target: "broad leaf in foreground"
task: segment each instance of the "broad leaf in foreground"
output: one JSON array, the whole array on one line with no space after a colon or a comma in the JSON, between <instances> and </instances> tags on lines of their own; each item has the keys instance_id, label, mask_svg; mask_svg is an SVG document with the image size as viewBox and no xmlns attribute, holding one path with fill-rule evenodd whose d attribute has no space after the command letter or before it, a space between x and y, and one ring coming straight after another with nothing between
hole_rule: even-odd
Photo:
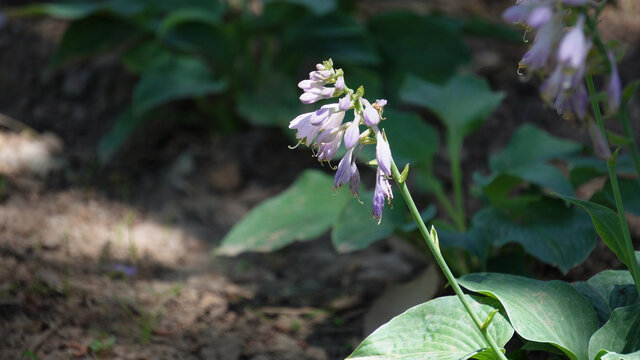
<instances>
[{"instance_id":1,"label":"broad leaf in foreground","mask_svg":"<svg viewBox=\"0 0 640 360\"><path fill-rule=\"evenodd\" d=\"M223 240L217 254L233 256L245 251L267 252L281 248L297 240L307 240L319 236L330 228L335 223L347 202L353 200L346 189L342 189L336 192L333 188L333 178L319 171L307 170L285 192L262 203L252 210L244 219L237 223Z\"/></svg>"},{"instance_id":2,"label":"broad leaf in foreground","mask_svg":"<svg viewBox=\"0 0 640 360\"><path fill-rule=\"evenodd\" d=\"M438 298L414 307L394 318L368 336L347 359L388 360L392 359L413 360L435 359L446 360L453 360L474 358L483 359L493 359L493 355L488 345L456 296L447 296ZM496 313L487 330L488 334L494 339L498 346L503 347L513 335L513 329L502 314ZM489 299L486 303L481 303L467 295L474 311L481 319L485 319L494 309L499 309L499 305Z\"/></svg>"},{"instance_id":3,"label":"broad leaf in foreground","mask_svg":"<svg viewBox=\"0 0 640 360\"><path fill-rule=\"evenodd\" d=\"M640 350L640 304L635 304L615 309L612 314L610 320L601 327L592 337L589 343L589 359L597 359L597 355L602 355L601 351L612 352L619 354L628 354L635 357L615 357L611 353L601 357L607 359L627 359L638 358L638 354L631 354Z\"/></svg>"},{"instance_id":4,"label":"broad leaf in foreground","mask_svg":"<svg viewBox=\"0 0 640 360\"><path fill-rule=\"evenodd\" d=\"M478 273L464 276L459 280L459 284L470 290L497 298L502 304L516 332L526 340L542 343L549 343L559 348L572 360L587 360L587 350L590 337L599 328L595 312L587 300L576 290L567 283L555 280L546 282L512 275L492 273Z\"/></svg>"}]
</instances>

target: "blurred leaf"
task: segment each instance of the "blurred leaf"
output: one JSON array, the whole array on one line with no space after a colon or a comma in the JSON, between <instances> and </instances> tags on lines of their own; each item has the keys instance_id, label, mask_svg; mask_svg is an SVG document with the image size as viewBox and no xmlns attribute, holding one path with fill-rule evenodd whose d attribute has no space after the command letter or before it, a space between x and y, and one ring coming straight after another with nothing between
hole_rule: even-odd
<instances>
[{"instance_id":1,"label":"blurred leaf","mask_svg":"<svg viewBox=\"0 0 640 360\"><path fill-rule=\"evenodd\" d=\"M514 134L509 143L504 149L490 157L489 161L490 167L494 172L485 179L477 175L473 176L484 188L486 194L494 205L502 206L513 188L520 183L519 179L556 192L565 195L573 195L574 191L571 183L559 169L546 163L549 160L571 156L581 151L582 145L573 141L556 138L530 124L523 124Z\"/></svg>"},{"instance_id":2,"label":"blurred leaf","mask_svg":"<svg viewBox=\"0 0 640 360\"><path fill-rule=\"evenodd\" d=\"M390 141L390 145L395 160L401 169L407 162L413 166L430 165L439 148L439 139L438 132L434 127L427 123L414 113L403 112L391 109L385 109L383 116L387 119L378 125L384 129Z\"/></svg>"},{"instance_id":3,"label":"blurred leaf","mask_svg":"<svg viewBox=\"0 0 640 360\"><path fill-rule=\"evenodd\" d=\"M612 311L616 308L633 304L638 303L638 293L631 275L629 271L623 270L605 270L595 275L585 282L578 282L571 284L589 300L596 311L600 322L603 323L610 319Z\"/></svg>"},{"instance_id":4,"label":"blurred leaf","mask_svg":"<svg viewBox=\"0 0 640 360\"><path fill-rule=\"evenodd\" d=\"M568 208L560 201L548 199L535 202L529 202L520 214L508 214L501 210L491 207L484 208L473 216L471 229L477 231L484 237L490 240L496 246L503 246L509 243L518 243L530 254L544 262L557 267L564 273L584 261L594 248L596 240L595 234L588 218L581 212L574 208Z\"/></svg>"},{"instance_id":5,"label":"blurred leaf","mask_svg":"<svg viewBox=\"0 0 640 360\"><path fill-rule=\"evenodd\" d=\"M58 3L46 3L34 4L12 10L9 14L21 16L45 15L66 20L76 20L100 13L115 15L125 17L129 17L137 14L141 12L145 9L147 2L143 0L109 0L111 1L92 2L82 1L70 2L66 3L62 2Z\"/></svg>"},{"instance_id":6,"label":"blurred leaf","mask_svg":"<svg viewBox=\"0 0 640 360\"><path fill-rule=\"evenodd\" d=\"M514 30L514 28L503 23L495 23L483 18L478 17L474 17L468 20L463 20L461 24L461 29L465 34L479 36L501 40L518 43L522 43L522 34L518 31Z\"/></svg>"},{"instance_id":7,"label":"blurred leaf","mask_svg":"<svg viewBox=\"0 0 640 360\"><path fill-rule=\"evenodd\" d=\"M171 13L166 17L157 30L158 37L167 44L182 51L192 52L206 55L209 59L214 60L220 65L225 65L218 70L230 69L234 60L236 50L234 45L230 28L224 26L220 22L219 16L196 9L185 8L177 10Z\"/></svg>"},{"instance_id":8,"label":"blurred leaf","mask_svg":"<svg viewBox=\"0 0 640 360\"><path fill-rule=\"evenodd\" d=\"M499 104L504 96L502 92L492 92L485 79L469 75L457 75L442 86L422 80L414 76L408 76L400 93L401 99L410 104L426 107L438 116L447 129L448 143L452 143L457 147L461 146L463 139L482 125L486 118Z\"/></svg>"},{"instance_id":9,"label":"blurred leaf","mask_svg":"<svg viewBox=\"0 0 640 360\"><path fill-rule=\"evenodd\" d=\"M353 17L341 15L333 15L324 17L311 17L303 18L298 22L287 27L282 36L282 55L289 58L298 54L314 60L333 58L341 64L349 64L372 65L379 63L379 58L373 41L369 38L365 28L355 21Z\"/></svg>"},{"instance_id":10,"label":"blurred leaf","mask_svg":"<svg viewBox=\"0 0 640 360\"><path fill-rule=\"evenodd\" d=\"M400 196L396 197L393 201L393 207L386 206L383 215L381 223L377 225L377 220L372 217L372 205L373 191L367 191L362 193L360 199L362 203L358 201L353 201L349 202L333 227L331 236L334 246L338 252L349 252L363 249L375 242L388 237L396 230L407 232L415 230L417 226L410 215L407 210L406 204ZM425 222L429 221L435 214L435 206L430 206L421 213L422 220Z\"/></svg>"},{"instance_id":11,"label":"blurred leaf","mask_svg":"<svg viewBox=\"0 0 640 360\"><path fill-rule=\"evenodd\" d=\"M483 260L483 261L487 259L489 248L491 244L490 240L486 237L477 229L469 229L469 231L461 233L442 229L438 229L438 236L441 248L446 249L455 249L453 248L463 249Z\"/></svg>"},{"instance_id":12,"label":"blurred leaf","mask_svg":"<svg viewBox=\"0 0 640 360\"><path fill-rule=\"evenodd\" d=\"M237 223L225 237L217 251L218 254L233 256L246 251L269 252L283 247L297 240L308 240L319 236L330 228L338 219L348 201L353 201L345 188L337 192L333 190L333 178L319 171L307 170L284 192L260 204L249 212L244 219Z\"/></svg>"},{"instance_id":13,"label":"blurred leaf","mask_svg":"<svg viewBox=\"0 0 640 360\"><path fill-rule=\"evenodd\" d=\"M640 185L637 179L619 178L618 183L625 212L629 212L637 216L640 216ZM615 205L615 200L610 181L608 180L604 188L604 193L610 204Z\"/></svg>"},{"instance_id":14,"label":"blurred leaf","mask_svg":"<svg viewBox=\"0 0 640 360\"><path fill-rule=\"evenodd\" d=\"M467 274L459 280L459 284L472 291L496 298L501 302L515 331L526 340L552 344L559 348L572 360L587 360L587 349L590 337L598 328L596 314L587 300L567 283L555 280L547 282L511 275L492 273Z\"/></svg>"},{"instance_id":15,"label":"blurred leaf","mask_svg":"<svg viewBox=\"0 0 640 360\"><path fill-rule=\"evenodd\" d=\"M237 99L236 109L238 113L253 125L262 126L280 126L284 127L288 125L290 121L298 115L309 110L298 102L299 90L295 85L295 81L291 78L274 71L263 75L259 82L253 85L258 87L252 90L248 89L239 93Z\"/></svg>"},{"instance_id":16,"label":"blurred leaf","mask_svg":"<svg viewBox=\"0 0 640 360\"><path fill-rule=\"evenodd\" d=\"M589 359L598 359L597 355L601 355L603 359L640 359L640 304L636 304L615 309L612 313L610 320L601 327L591 338L589 345ZM615 352L617 356L604 355L609 352ZM628 354L633 356L621 356L618 354ZM607 350L603 355L600 350Z\"/></svg>"},{"instance_id":17,"label":"blurred leaf","mask_svg":"<svg viewBox=\"0 0 640 360\"><path fill-rule=\"evenodd\" d=\"M617 214L612 210L604 206L591 202L569 197L558 195L561 198L585 210L589 215L597 232L606 244L629 269L631 262L634 258L634 254L628 254L626 249L624 237Z\"/></svg>"},{"instance_id":18,"label":"blurred leaf","mask_svg":"<svg viewBox=\"0 0 640 360\"><path fill-rule=\"evenodd\" d=\"M471 60L470 53L462 38L459 27L453 21L437 16L421 16L407 12L384 12L370 19L368 26L380 49L383 60L382 68L384 69L393 88L398 90L406 74L413 74L430 81L442 82L455 73L459 65L467 63Z\"/></svg>"},{"instance_id":19,"label":"blurred leaf","mask_svg":"<svg viewBox=\"0 0 640 360\"><path fill-rule=\"evenodd\" d=\"M334 10L337 4L335 0L324 0L320 1L316 0L264 0L265 5L276 3L286 3L298 5L302 6L306 8L314 14L319 16L320 15L324 15Z\"/></svg>"},{"instance_id":20,"label":"blurred leaf","mask_svg":"<svg viewBox=\"0 0 640 360\"><path fill-rule=\"evenodd\" d=\"M543 162L550 160L577 153L582 149L582 145L574 141L562 139L552 136L530 124L524 124L515 132L507 146L500 152L491 156L489 163L492 170L502 172L521 166L523 164L531 164Z\"/></svg>"},{"instance_id":21,"label":"blurred leaf","mask_svg":"<svg viewBox=\"0 0 640 360\"><path fill-rule=\"evenodd\" d=\"M212 0L154 0L150 3L157 9L155 10L166 13L170 13L176 11L181 11L185 9L196 10L207 13L207 15L213 15L220 18L226 9L227 6L226 1Z\"/></svg>"},{"instance_id":22,"label":"blurred leaf","mask_svg":"<svg viewBox=\"0 0 640 360\"><path fill-rule=\"evenodd\" d=\"M124 66L130 71L137 74L141 73L152 63L159 58L166 57L171 55L171 51L163 46L158 42L152 39L142 42L130 47L122 56L121 60Z\"/></svg>"},{"instance_id":23,"label":"blurred leaf","mask_svg":"<svg viewBox=\"0 0 640 360\"><path fill-rule=\"evenodd\" d=\"M72 22L66 30L51 60L51 66L55 67L67 62L92 55L121 45L133 40L141 34L135 26L113 18L98 16L93 16Z\"/></svg>"},{"instance_id":24,"label":"blurred leaf","mask_svg":"<svg viewBox=\"0 0 640 360\"><path fill-rule=\"evenodd\" d=\"M204 62L200 58L185 56L175 56L156 59L143 73L139 82L134 90L133 99L133 116L140 116L151 109L169 101L183 98L198 97L223 91L227 85L226 80L217 79Z\"/></svg>"},{"instance_id":25,"label":"blurred leaf","mask_svg":"<svg viewBox=\"0 0 640 360\"><path fill-rule=\"evenodd\" d=\"M604 350L600 352L596 355L596 360L640 360L640 351L637 351L633 353L627 354L619 354L615 352L611 352Z\"/></svg>"},{"instance_id":26,"label":"blurred leaf","mask_svg":"<svg viewBox=\"0 0 640 360\"><path fill-rule=\"evenodd\" d=\"M118 118L113 128L99 140L97 151L99 162L103 164L107 163L111 159L127 140L135 130L139 126L148 120L150 116L144 116L134 117L131 108L127 108Z\"/></svg>"},{"instance_id":27,"label":"blurred leaf","mask_svg":"<svg viewBox=\"0 0 640 360\"><path fill-rule=\"evenodd\" d=\"M347 359L385 360L390 359L436 359L453 360L474 358L479 359L494 359L493 355L481 334L456 296L448 296L438 298L414 307L397 316L376 330L363 341ZM501 313L496 313L487 330L488 334L493 338L499 347L503 347L513 335L513 329ZM493 311L500 308L494 302L484 299L480 302L474 298L466 295L474 312L483 320Z\"/></svg>"},{"instance_id":28,"label":"blurred leaf","mask_svg":"<svg viewBox=\"0 0 640 360\"><path fill-rule=\"evenodd\" d=\"M404 205L400 208L394 199L394 209L385 208L381 222L378 226L377 221L372 216L371 200L374 192L368 191L361 194L362 203L355 200L349 202L346 206L334 225L331 234L332 243L338 252L349 252L363 249L375 242L391 235L396 227L397 217L403 218L401 212L406 212Z\"/></svg>"}]
</instances>

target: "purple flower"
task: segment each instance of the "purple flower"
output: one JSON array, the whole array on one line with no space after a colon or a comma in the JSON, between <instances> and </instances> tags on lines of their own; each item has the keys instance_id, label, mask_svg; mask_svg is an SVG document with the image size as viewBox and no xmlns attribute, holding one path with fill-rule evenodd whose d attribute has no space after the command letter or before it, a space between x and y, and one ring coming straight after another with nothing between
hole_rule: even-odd
<instances>
[{"instance_id":1,"label":"purple flower","mask_svg":"<svg viewBox=\"0 0 640 360\"><path fill-rule=\"evenodd\" d=\"M335 89L339 91L343 91L345 85L344 78L343 76L339 76L335 83Z\"/></svg>"},{"instance_id":2,"label":"purple flower","mask_svg":"<svg viewBox=\"0 0 640 360\"><path fill-rule=\"evenodd\" d=\"M351 96L348 94L339 100L339 106L340 110L344 111L348 111L351 105Z\"/></svg>"},{"instance_id":3,"label":"purple flower","mask_svg":"<svg viewBox=\"0 0 640 360\"><path fill-rule=\"evenodd\" d=\"M372 214L374 218L378 219L378 225L381 221L382 213L383 212L385 197L390 205L393 198L392 190L389 182L386 176L382 172L379 167L376 174L376 185L375 187L372 205Z\"/></svg>"},{"instance_id":4,"label":"purple flower","mask_svg":"<svg viewBox=\"0 0 640 360\"><path fill-rule=\"evenodd\" d=\"M320 131L320 127L316 125L311 124L311 119L315 112L308 112L310 113L305 113L298 116L291 121L288 128L298 130L296 134L296 138L302 143L306 145L311 144Z\"/></svg>"},{"instance_id":5,"label":"purple flower","mask_svg":"<svg viewBox=\"0 0 640 360\"><path fill-rule=\"evenodd\" d=\"M577 69L583 67L586 59L587 54L591 44L587 40L584 33L583 28L585 20L584 15L580 15L576 23L564 36L558 48L558 60L560 63L573 69Z\"/></svg>"},{"instance_id":6,"label":"purple flower","mask_svg":"<svg viewBox=\"0 0 640 360\"><path fill-rule=\"evenodd\" d=\"M552 18L553 12L550 6L541 6L533 9L527 18L526 22L531 28L538 29L549 22L550 19Z\"/></svg>"},{"instance_id":7,"label":"purple flower","mask_svg":"<svg viewBox=\"0 0 640 360\"><path fill-rule=\"evenodd\" d=\"M374 108L377 107L378 109L382 109L387 103L387 100L385 99L377 99L375 103L374 104Z\"/></svg>"},{"instance_id":8,"label":"purple flower","mask_svg":"<svg viewBox=\"0 0 640 360\"><path fill-rule=\"evenodd\" d=\"M572 119L576 118L581 120L585 118L588 103L589 95L583 83L581 83L571 92L566 92L559 95L554 103L554 107L556 108L557 112L567 119Z\"/></svg>"},{"instance_id":9,"label":"purple flower","mask_svg":"<svg viewBox=\"0 0 640 360\"><path fill-rule=\"evenodd\" d=\"M350 181L352 169L352 156L355 148L350 148L346 153L339 163L336 172L334 180L334 188L338 188L344 185Z\"/></svg>"},{"instance_id":10,"label":"purple flower","mask_svg":"<svg viewBox=\"0 0 640 360\"><path fill-rule=\"evenodd\" d=\"M562 66L557 66L553 72L541 86L541 96L545 101L550 102L557 97L559 93L562 88L562 84L565 78L563 72Z\"/></svg>"},{"instance_id":11,"label":"purple flower","mask_svg":"<svg viewBox=\"0 0 640 360\"><path fill-rule=\"evenodd\" d=\"M332 97L335 92L335 88L329 87L311 87L302 94L299 98L302 103L307 104L311 104L323 99L327 99Z\"/></svg>"},{"instance_id":12,"label":"purple flower","mask_svg":"<svg viewBox=\"0 0 640 360\"><path fill-rule=\"evenodd\" d=\"M382 171L386 176L391 177L391 161L392 161L390 148L388 143L385 138L384 133L374 128L374 130L376 133L376 142L377 140L376 149L376 157L378 165L378 169Z\"/></svg>"},{"instance_id":13,"label":"purple flower","mask_svg":"<svg viewBox=\"0 0 640 360\"><path fill-rule=\"evenodd\" d=\"M316 155L319 161L328 161L332 160L336 153L342 141L344 131L337 127L330 130L326 130L321 133L316 142L316 146L318 147L318 152Z\"/></svg>"},{"instance_id":14,"label":"purple flower","mask_svg":"<svg viewBox=\"0 0 640 360\"><path fill-rule=\"evenodd\" d=\"M621 103L622 86L618 71L615 57L610 50L607 55L608 55L609 61L611 65L611 72L608 78L607 85L607 97L608 101L607 105L607 109L609 113L616 113L618 110Z\"/></svg>"},{"instance_id":15,"label":"purple flower","mask_svg":"<svg viewBox=\"0 0 640 360\"><path fill-rule=\"evenodd\" d=\"M363 117L364 123L369 127L377 126L380 121L380 116L378 111L372 106L368 100L361 98L361 102L364 106Z\"/></svg>"},{"instance_id":16,"label":"purple flower","mask_svg":"<svg viewBox=\"0 0 640 360\"><path fill-rule=\"evenodd\" d=\"M334 103L335 104L330 104L322 106L321 108L314 112L310 122L314 125L321 125L329 120L334 114L342 112L343 114L345 113L339 110L339 105Z\"/></svg>"},{"instance_id":17,"label":"purple flower","mask_svg":"<svg viewBox=\"0 0 640 360\"><path fill-rule=\"evenodd\" d=\"M561 23L558 18L554 17L539 29L532 46L524 55L520 63L520 64L528 67L534 70L540 69L544 67L553 49L554 44L561 33Z\"/></svg>"},{"instance_id":18,"label":"purple flower","mask_svg":"<svg viewBox=\"0 0 640 360\"><path fill-rule=\"evenodd\" d=\"M356 114L354 119L348 126L345 132L344 139L344 144L347 149L353 148L359 141L360 132L359 129L360 115Z\"/></svg>"}]
</instances>

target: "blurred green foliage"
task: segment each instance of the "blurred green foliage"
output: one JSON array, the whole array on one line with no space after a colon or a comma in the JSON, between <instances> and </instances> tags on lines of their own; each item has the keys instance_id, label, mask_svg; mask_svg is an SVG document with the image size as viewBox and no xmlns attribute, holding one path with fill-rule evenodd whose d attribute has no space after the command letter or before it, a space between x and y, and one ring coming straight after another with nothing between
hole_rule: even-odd
<instances>
[{"instance_id":1,"label":"blurred green foliage","mask_svg":"<svg viewBox=\"0 0 640 360\"><path fill-rule=\"evenodd\" d=\"M71 21L51 61L51 69L105 52L116 53L126 70L140 76L133 93L131 107L123 112L112 130L100 142L98 151L101 162L108 161L138 127L151 119L168 115L194 119L182 110L179 114L154 110L176 100L191 101L193 113L202 117L201 124L216 130L235 130L242 121L261 126L284 126L305 108L297 102L298 90L295 85L309 67L320 60L332 57L338 59L350 77L348 81L353 84L366 84L369 97L397 98L397 92L407 74L415 74L426 80L441 83L454 74L460 65L470 63L470 53L462 38L463 33L512 39L517 36L508 29L477 19L467 21L432 15L422 16L406 12L381 13L367 17L357 13L354 1L273 0L263 1L157 0L110 0L91 2L77 1L37 4L11 10L10 14L20 16L44 15Z\"/></svg>"}]
</instances>

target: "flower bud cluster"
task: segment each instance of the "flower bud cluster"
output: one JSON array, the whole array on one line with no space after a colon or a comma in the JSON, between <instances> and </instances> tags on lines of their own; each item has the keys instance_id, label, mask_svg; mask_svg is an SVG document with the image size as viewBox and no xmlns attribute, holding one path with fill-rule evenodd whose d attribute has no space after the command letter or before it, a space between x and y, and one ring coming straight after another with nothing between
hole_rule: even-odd
<instances>
[{"instance_id":1,"label":"flower bud cluster","mask_svg":"<svg viewBox=\"0 0 640 360\"><path fill-rule=\"evenodd\" d=\"M296 136L299 143L312 147L315 151L315 157L321 162L330 162L335 156L342 142L347 151L336 168L334 183L336 189L348 183L351 194L359 197L360 176L356 162L358 154L366 144L376 144L376 159L377 163L376 180L372 209L372 215L380 222L385 201L391 202L393 195L390 183L392 158L390 148L383 130L378 127L382 117L383 109L387 102L381 99L372 104L362 96L365 90L361 87L356 92L348 88L345 84L343 70L333 69L333 61L329 60L316 65L316 71L310 72L308 80L301 81L298 85L304 92L300 97L301 103L310 104L323 99L339 98L338 102L321 106L318 110L299 115L290 122L289 128L297 131ZM353 109L353 120L344 123L346 113ZM364 125L367 129L361 132L360 125Z\"/></svg>"},{"instance_id":2,"label":"flower bud cluster","mask_svg":"<svg viewBox=\"0 0 640 360\"><path fill-rule=\"evenodd\" d=\"M503 14L504 19L512 23L521 23L527 28L535 31L536 35L531 47L524 55L519 64L519 68L525 68L533 72L539 72L545 79L541 89L541 95L544 100L552 103L558 113L569 119L584 119L589 98L584 79L587 68L587 58L593 42L585 26L586 15L580 10L595 3L591 0L518 0L516 5L509 7ZM607 83L608 105L608 112L616 112L620 103L621 85L615 62L610 60L611 70ZM567 22L572 19L573 25L569 27ZM609 54L610 59L614 58Z\"/></svg>"}]
</instances>

